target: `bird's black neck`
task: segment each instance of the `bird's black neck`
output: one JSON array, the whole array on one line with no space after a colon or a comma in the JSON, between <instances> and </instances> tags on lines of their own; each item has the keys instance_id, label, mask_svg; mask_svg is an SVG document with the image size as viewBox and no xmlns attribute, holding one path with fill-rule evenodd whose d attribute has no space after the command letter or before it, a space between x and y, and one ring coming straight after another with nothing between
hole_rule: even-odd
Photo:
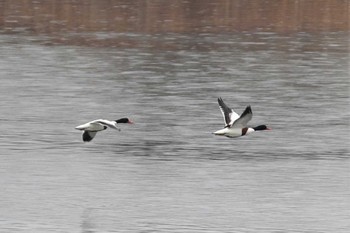
<instances>
[{"instance_id":1,"label":"bird's black neck","mask_svg":"<svg viewBox=\"0 0 350 233\"><path fill-rule=\"evenodd\" d=\"M255 131L266 130L267 128L267 126L265 125L261 125L257 126L253 128Z\"/></svg>"},{"instance_id":2,"label":"bird's black neck","mask_svg":"<svg viewBox=\"0 0 350 233\"><path fill-rule=\"evenodd\" d=\"M129 119L127 118L122 118L115 121L119 124L120 123L128 123L129 121Z\"/></svg>"}]
</instances>

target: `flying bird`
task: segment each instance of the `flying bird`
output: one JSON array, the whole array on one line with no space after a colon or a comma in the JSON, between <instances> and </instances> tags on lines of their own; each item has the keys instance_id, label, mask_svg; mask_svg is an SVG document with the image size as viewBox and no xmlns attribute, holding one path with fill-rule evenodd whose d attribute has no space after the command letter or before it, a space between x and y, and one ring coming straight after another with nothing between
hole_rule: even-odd
<instances>
[{"instance_id":1,"label":"flying bird","mask_svg":"<svg viewBox=\"0 0 350 233\"><path fill-rule=\"evenodd\" d=\"M243 136L251 133L256 131L267 130L272 130L269 128L265 125L260 125L256 127L250 128L252 127L247 127L247 123L251 120L253 115L252 112L251 106L247 106L243 113L240 116L225 104L222 98L220 98L222 97L218 98L219 107L222 113L224 120L225 124L224 128L213 133L216 135L223 136L224 136L232 138Z\"/></svg>"},{"instance_id":2,"label":"flying bird","mask_svg":"<svg viewBox=\"0 0 350 233\"><path fill-rule=\"evenodd\" d=\"M88 142L92 140L95 136L97 132L105 130L109 127L117 130L120 131L120 130L121 129L117 128L117 124L123 123L127 123L131 124L133 123L130 119L126 118L122 118L114 121L112 121L101 119L95 120L75 127L75 129L79 130L83 130L82 138L84 142Z\"/></svg>"}]
</instances>

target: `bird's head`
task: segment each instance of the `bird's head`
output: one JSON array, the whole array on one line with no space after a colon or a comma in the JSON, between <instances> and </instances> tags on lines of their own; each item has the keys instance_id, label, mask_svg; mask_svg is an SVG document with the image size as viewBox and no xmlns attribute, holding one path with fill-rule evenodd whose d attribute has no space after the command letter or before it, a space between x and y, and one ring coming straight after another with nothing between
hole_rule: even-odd
<instances>
[{"instance_id":1,"label":"bird's head","mask_svg":"<svg viewBox=\"0 0 350 233\"><path fill-rule=\"evenodd\" d=\"M126 123L133 124L133 120L132 122L129 118L121 118L115 121L119 124L120 123Z\"/></svg>"},{"instance_id":2,"label":"bird's head","mask_svg":"<svg viewBox=\"0 0 350 233\"><path fill-rule=\"evenodd\" d=\"M267 130L271 130L271 128L270 128L265 125L259 125L259 126L252 128L256 131Z\"/></svg>"}]
</instances>

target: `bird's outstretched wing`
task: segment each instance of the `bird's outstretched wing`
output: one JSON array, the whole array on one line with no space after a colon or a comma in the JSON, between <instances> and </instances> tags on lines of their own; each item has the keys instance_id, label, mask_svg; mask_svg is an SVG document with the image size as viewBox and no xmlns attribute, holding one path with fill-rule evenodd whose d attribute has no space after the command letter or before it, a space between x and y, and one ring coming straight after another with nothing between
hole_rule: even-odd
<instances>
[{"instance_id":1,"label":"bird's outstretched wing","mask_svg":"<svg viewBox=\"0 0 350 233\"><path fill-rule=\"evenodd\" d=\"M247 106L243 113L241 115L238 119L234 121L231 127L234 128L242 128L246 127L248 122L252 119L252 113L251 106Z\"/></svg>"},{"instance_id":2,"label":"bird's outstretched wing","mask_svg":"<svg viewBox=\"0 0 350 233\"><path fill-rule=\"evenodd\" d=\"M224 102L221 97L219 98L218 99L219 107L222 113L224 119L225 125L225 127L231 127L234 122L238 119L239 119L239 115L227 106Z\"/></svg>"},{"instance_id":3,"label":"bird's outstretched wing","mask_svg":"<svg viewBox=\"0 0 350 233\"><path fill-rule=\"evenodd\" d=\"M84 142L88 142L92 140L95 136L97 132L95 131L84 131L82 135L82 138Z\"/></svg>"},{"instance_id":4,"label":"bird's outstretched wing","mask_svg":"<svg viewBox=\"0 0 350 233\"><path fill-rule=\"evenodd\" d=\"M98 123L106 126L117 130L120 131L120 129L116 127L116 123L117 124L115 121L111 121L102 119L97 119L99 120L95 120L94 123Z\"/></svg>"}]
</instances>

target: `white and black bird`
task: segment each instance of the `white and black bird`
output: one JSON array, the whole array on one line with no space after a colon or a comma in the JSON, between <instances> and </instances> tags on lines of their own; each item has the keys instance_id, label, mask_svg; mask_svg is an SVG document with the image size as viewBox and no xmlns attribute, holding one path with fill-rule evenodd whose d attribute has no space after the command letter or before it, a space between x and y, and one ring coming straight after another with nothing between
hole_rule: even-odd
<instances>
[{"instance_id":1,"label":"white and black bird","mask_svg":"<svg viewBox=\"0 0 350 233\"><path fill-rule=\"evenodd\" d=\"M224 118L225 126L224 128L213 133L216 135L223 136L224 136L232 138L243 136L251 133L256 131L267 130L272 130L269 128L265 125L260 125L256 127L250 128L252 127L247 127L247 123L252 119L253 114L250 106L247 106L243 113L240 116L225 104L222 98L218 98L218 100L219 106Z\"/></svg>"},{"instance_id":2,"label":"white and black bird","mask_svg":"<svg viewBox=\"0 0 350 233\"><path fill-rule=\"evenodd\" d=\"M117 124L123 123L127 123L132 124L133 122L128 118L123 118L113 121L112 121L101 119L95 120L75 127L75 129L79 130L83 130L82 138L84 142L88 142L92 140L95 136L97 132L105 130L109 127L120 131L120 130L117 126Z\"/></svg>"}]
</instances>

